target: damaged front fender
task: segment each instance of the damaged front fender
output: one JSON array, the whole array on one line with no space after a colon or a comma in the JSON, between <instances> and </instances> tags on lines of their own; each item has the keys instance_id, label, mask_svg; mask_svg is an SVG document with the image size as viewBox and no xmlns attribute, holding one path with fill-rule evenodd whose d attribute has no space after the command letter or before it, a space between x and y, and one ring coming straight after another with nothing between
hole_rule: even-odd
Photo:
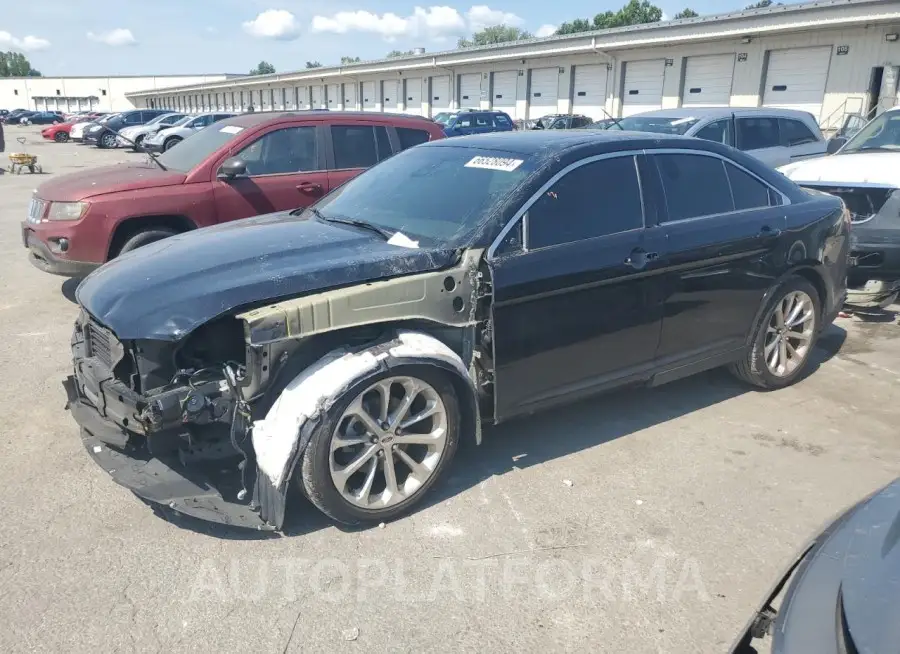
<instances>
[{"instance_id":1,"label":"damaged front fender","mask_svg":"<svg viewBox=\"0 0 900 654\"><path fill-rule=\"evenodd\" d=\"M463 388L467 391L459 396L463 406L464 428L475 435L476 442L481 442L481 426L477 406L476 386L469 373L470 366L453 350L435 337L421 332L402 331L395 338L354 351L343 349L333 351L305 370L287 385L264 418L252 424L252 442L258 469L256 491L261 517L276 528L281 528L284 518L286 492L293 472L311 438L324 421L329 410L349 388L371 374L406 365L432 365L453 375L457 389Z\"/></svg>"}]
</instances>

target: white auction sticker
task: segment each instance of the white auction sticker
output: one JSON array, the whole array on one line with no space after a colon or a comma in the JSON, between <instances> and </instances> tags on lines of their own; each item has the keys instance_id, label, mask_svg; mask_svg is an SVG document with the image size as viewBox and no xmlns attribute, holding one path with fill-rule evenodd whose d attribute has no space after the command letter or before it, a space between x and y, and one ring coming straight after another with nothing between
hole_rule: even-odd
<instances>
[{"instance_id":1,"label":"white auction sticker","mask_svg":"<svg viewBox=\"0 0 900 654\"><path fill-rule=\"evenodd\" d=\"M222 133L233 134L237 134L241 132L244 128L239 126L229 125L221 128L220 131Z\"/></svg>"},{"instance_id":2,"label":"white auction sticker","mask_svg":"<svg viewBox=\"0 0 900 654\"><path fill-rule=\"evenodd\" d=\"M522 164L524 160L518 159L494 157L476 156L464 165L466 167L479 168L492 170L496 170L510 172L515 170Z\"/></svg>"}]
</instances>

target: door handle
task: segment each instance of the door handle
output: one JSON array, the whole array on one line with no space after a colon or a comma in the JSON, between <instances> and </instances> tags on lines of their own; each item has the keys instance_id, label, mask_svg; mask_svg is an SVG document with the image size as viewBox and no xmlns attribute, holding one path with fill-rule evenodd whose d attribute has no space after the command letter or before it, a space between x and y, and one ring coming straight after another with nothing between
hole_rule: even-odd
<instances>
[{"instance_id":1,"label":"door handle","mask_svg":"<svg viewBox=\"0 0 900 654\"><path fill-rule=\"evenodd\" d=\"M298 184L296 188L302 193L313 195L320 194L322 193L322 188L321 184L310 182L303 182Z\"/></svg>"},{"instance_id":2,"label":"door handle","mask_svg":"<svg viewBox=\"0 0 900 654\"><path fill-rule=\"evenodd\" d=\"M781 236L782 230L777 228L773 228L767 225L762 226L758 235L759 238L771 238Z\"/></svg>"},{"instance_id":3,"label":"door handle","mask_svg":"<svg viewBox=\"0 0 900 654\"><path fill-rule=\"evenodd\" d=\"M640 248L635 248L625 260L624 264L635 269L642 269L650 262L656 260L659 256L657 252L648 252Z\"/></svg>"}]
</instances>

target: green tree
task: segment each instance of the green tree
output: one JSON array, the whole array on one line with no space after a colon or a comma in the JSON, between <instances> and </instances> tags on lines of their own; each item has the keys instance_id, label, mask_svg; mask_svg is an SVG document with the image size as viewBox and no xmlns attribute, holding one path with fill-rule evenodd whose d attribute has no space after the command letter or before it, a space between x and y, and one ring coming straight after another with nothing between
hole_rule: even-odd
<instances>
[{"instance_id":1,"label":"green tree","mask_svg":"<svg viewBox=\"0 0 900 654\"><path fill-rule=\"evenodd\" d=\"M776 5L781 5L781 2L773 2L773 0L759 0L759 1L748 6L744 9L750 10L771 7L769 6Z\"/></svg>"},{"instance_id":2,"label":"green tree","mask_svg":"<svg viewBox=\"0 0 900 654\"><path fill-rule=\"evenodd\" d=\"M652 4L647 0L631 0L616 12L610 11L596 14L590 22L585 19L578 19L561 24L556 33L561 34L569 34L594 30L607 29L633 25L657 22L662 18L662 9Z\"/></svg>"},{"instance_id":3,"label":"green tree","mask_svg":"<svg viewBox=\"0 0 900 654\"><path fill-rule=\"evenodd\" d=\"M10 51L8 52L0 52L0 78L5 77L38 77L42 76L40 72L32 67L29 60L23 54Z\"/></svg>"},{"instance_id":4,"label":"green tree","mask_svg":"<svg viewBox=\"0 0 900 654\"><path fill-rule=\"evenodd\" d=\"M355 63L359 63L361 61L360 57L356 57L342 56L341 59L341 64L343 65Z\"/></svg>"},{"instance_id":5,"label":"green tree","mask_svg":"<svg viewBox=\"0 0 900 654\"><path fill-rule=\"evenodd\" d=\"M318 61L307 61L305 65L305 68L310 69L315 68L322 67L322 64Z\"/></svg>"},{"instance_id":6,"label":"green tree","mask_svg":"<svg viewBox=\"0 0 900 654\"><path fill-rule=\"evenodd\" d=\"M472 35L471 39L460 38L458 42L458 47L462 48L478 46L509 42L532 38L532 34L519 28L505 25L497 25L488 27Z\"/></svg>"},{"instance_id":7,"label":"green tree","mask_svg":"<svg viewBox=\"0 0 900 654\"><path fill-rule=\"evenodd\" d=\"M256 67L250 71L249 75L261 75L272 74L276 72L275 67L270 63L264 60L263 59Z\"/></svg>"},{"instance_id":8,"label":"green tree","mask_svg":"<svg viewBox=\"0 0 900 654\"><path fill-rule=\"evenodd\" d=\"M685 8L685 9L677 13L674 17L675 19L690 18L698 17L699 15L698 13L689 8Z\"/></svg>"},{"instance_id":9,"label":"green tree","mask_svg":"<svg viewBox=\"0 0 900 654\"><path fill-rule=\"evenodd\" d=\"M412 50L401 51L399 50L393 50L386 55L387 58L393 58L414 55L416 51Z\"/></svg>"}]
</instances>

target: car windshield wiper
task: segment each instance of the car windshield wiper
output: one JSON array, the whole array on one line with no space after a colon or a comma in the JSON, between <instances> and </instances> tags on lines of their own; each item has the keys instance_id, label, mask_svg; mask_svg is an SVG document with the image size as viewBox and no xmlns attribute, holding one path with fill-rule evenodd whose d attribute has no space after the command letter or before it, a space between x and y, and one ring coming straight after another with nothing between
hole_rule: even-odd
<instances>
[{"instance_id":1,"label":"car windshield wiper","mask_svg":"<svg viewBox=\"0 0 900 654\"><path fill-rule=\"evenodd\" d=\"M317 208L311 208L310 211L315 217L324 222L344 224L349 225L368 230L377 234L382 237L385 241L389 240L393 235L391 232L379 226L364 220L333 216L325 216Z\"/></svg>"}]
</instances>

